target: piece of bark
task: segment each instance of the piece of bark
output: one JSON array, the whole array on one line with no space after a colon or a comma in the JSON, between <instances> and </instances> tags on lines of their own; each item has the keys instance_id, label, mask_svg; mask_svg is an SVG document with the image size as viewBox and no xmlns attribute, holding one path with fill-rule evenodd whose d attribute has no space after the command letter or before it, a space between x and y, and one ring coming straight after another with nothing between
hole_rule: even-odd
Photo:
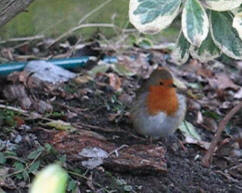
<instances>
[{"instance_id":1,"label":"piece of bark","mask_svg":"<svg viewBox=\"0 0 242 193\"><path fill-rule=\"evenodd\" d=\"M25 11L25 9L35 0L0 0L0 27L7 23L9 21L15 16L21 12Z\"/></svg>"},{"instance_id":2,"label":"piece of bark","mask_svg":"<svg viewBox=\"0 0 242 193\"><path fill-rule=\"evenodd\" d=\"M127 148L124 148L119 151L118 152L118 156L115 154L113 154L108 158L104 160L104 167L118 172L127 173L131 173L140 175L147 174L162 174L167 173L167 165L165 157L166 150L161 146L149 145L144 145L138 144L140 145L134 145Z\"/></svg>"}]
</instances>

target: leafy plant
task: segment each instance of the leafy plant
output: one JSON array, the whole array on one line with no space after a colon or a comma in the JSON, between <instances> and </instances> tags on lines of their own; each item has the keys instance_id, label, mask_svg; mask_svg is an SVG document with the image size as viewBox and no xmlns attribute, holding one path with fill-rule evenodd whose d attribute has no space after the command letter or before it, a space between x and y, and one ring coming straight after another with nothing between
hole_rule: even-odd
<instances>
[{"instance_id":1,"label":"leafy plant","mask_svg":"<svg viewBox=\"0 0 242 193\"><path fill-rule=\"evenodd\" d=\"M217 58L223 53L232 58L237 59L242 59L242 5L241 7L242 0L130 0L129 9L129 14L130 22L141 32L154 34L159 32L169 26L177 16L181 13L181 31L176 43L176 47L173 51L172 56L177 63L185 63L189 57L189 55L204 62Z\"/></svg>"}]
</instances>

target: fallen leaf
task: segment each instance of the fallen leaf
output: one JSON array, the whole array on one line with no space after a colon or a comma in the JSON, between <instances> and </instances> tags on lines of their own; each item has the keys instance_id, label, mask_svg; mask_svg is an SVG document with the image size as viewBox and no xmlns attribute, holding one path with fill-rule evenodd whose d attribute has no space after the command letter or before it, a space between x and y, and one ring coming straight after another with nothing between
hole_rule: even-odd
<instances>
[{"instance_id":1,"label":"fallen leaf","mask_svg":"<svg viewBox=\"0 0 242 193\"><path fill-rule=\"evenodd\" d=\"M82 161L82 166L88 169L93 169L103 164L103 160L108 157L108 153L104 150L100 148L96 147L87 147L83 149L82 150L82 151L77 154L81 156L89 159Z\"/></svg>"},{"instance_id":2,"label":"fallen leaf","mask_svg":"<svg viewBox=\"0 0 242 193\"><path fill-rule=\"evenodd\" d=\"M42 100L34 102L33 101L33 106L34 110L35 110L40 113L42 114L47 112L49 113L53 111L53 108L51 104Z\"/></svg>"},{"instance_id":3,"label":"fallen leaf","mask_svg":"<svg viewBox=\"0 0 242 193\"><path fill-rule=\"evenodd\" d=\"M75 130L77 129L73 127L70 123L62 121L63 120L55 120L45 123L46 126L52 127L58 130Z\"/></svg>"},{"instance_id":4,"label":"fallen leaf","mask_svg":"<svg viewBox=\"0 0 242 193\"><path fill-rule=\"evenodd\" d=\"M229 171L228 171L231 176L232 174L232 176L241 180L242 178L242 163L239 163L239 164L229 169Z\"/></svg>"},{"instance_id":5,"label":"fallen leaf","mask_svg":"<svg viewBox=\"0 0 242 193\"><path fill-rule=\"evenodd\" d=\"M120 66L125 66L122 68L126 69L128 69L128 71L134 75L138 75L142 77L143 78L148 78L151 73L156 66L155 65L153 66L150 65L147 58L147 54L140 54L135 57L125 56L119 56L118 58L119 68L121 68Z\"/></svg>"},{"instance_id":6,"label":"fallen leaf","mask_svg":"<svg viewBox=\"0 0 242 193\"><path fill-rule=\"evenodd\" d=\"M200 140L198 140L190 136L186 136L184 142L185 143L190 144L194 144L199 146L204 149L208 150L210 145L210 144L211 143Z\"/></svg>"},{"instance_id":7,"label":"fallen leaf","mask_svg":"<svg viewBox=\"0 0 242 193\"><path fill-rule=\"evenodd\" d=\"M234 98L239 99L241 99L242 97L242 88L241 88L234 94Z\"/></svg>"},{"instance_id":8,"label":"fallen leaf","mask_svg":"<svg viewBox=\"0 0 242 193\"><path fill-rule=\"evenodd\" d=\"M120 79L116 74L112 73L108 73L107 75L109 78L109 85L116 91L120 92L122 90L121 85L121 81Z\"/></svg>"},{"instance_id":9,"label":"fallen leaf","mask_svg":"<svg viewBox=\"0 0 242 193\"><path fill-rule=\"evenodd\" d=\"M239 86L234 83L227 74L223 73L217 73L214 78L208 78L208 79L210 86L214 89L219 89L224 90L230 88L235 90L239 89Z\"/></svg>"},{"instance_id":10,"label":"fallen leaf","mask_svg":"<svg viewBox=\"0 0 242 193\"><path fill-rule=\"evenodd\" d=\"M83 84L89 82L90 80L94 80L93 79L91 76L84 74L86 75L79 76L74 79L75 82L79 84Z\"/></svg>"},{"instance_id":11,"label":"fallen leaf","mask_svg":"<svg viewBox=\"0 0 242 193\"><path fill-rule=\"evenodd\" d=\"M200 141L201 139L200 135L199 135L195 129L196 128L192 125L193 124L187 121L183 121L181 125L180 124L179 128L185 137L188 137L193 138Z\"/></svg>"},{"instance_id":12,"label":"fallen leaf","mask_svg":"<svg viewBox=\"0 0 242 193\"><path fill-rule=\"evenodd\" d=\"M29 109L32 104L32 102L30 98L28 96L26 90L24 86L20 84L15 84L17 85L9 85L4 88L3 92L4 96L8 101L12 101L16 100L23 109Z\"/></svg>"},{"instance_id":13,"label":"fallen leaf","mask_svg":"<svg viewBox=\"0 0 242 193\"><path fill-rule=\"evenodd\" d=\"M134 73L131 68L130 70L128 66L121 63L115 63L117 64L112 64L112 66L111 66L113 70L121 76L131 76L135 75L135 71Z\"/></svg>"}]
</instances>

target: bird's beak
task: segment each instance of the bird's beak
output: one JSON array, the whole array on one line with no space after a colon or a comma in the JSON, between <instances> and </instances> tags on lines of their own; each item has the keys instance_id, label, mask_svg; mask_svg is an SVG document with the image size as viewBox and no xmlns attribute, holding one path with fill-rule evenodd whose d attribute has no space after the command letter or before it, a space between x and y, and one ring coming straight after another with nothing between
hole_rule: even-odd
<instances>
[{"instance_id":1,"label":"bird's beak","mask_svg":"<svg viewBox=\"0 0 242 193\"><path fill-rule=\"evenodd\" d=\"M173 83L172 87L177 88L179 90L186 90L187 88L185 84L180 80L174 77L173 82Z\"/></svg>"},{"instance_id":2,"label":"bird's beak","mask_svg":"<svg viewBox=\"0 0 242 193\"><path fill-rule=\"evenodd\" d=\"M170 86L173 88L177 88L177 87L174 83Z\"/></svg>"}]
</instances>

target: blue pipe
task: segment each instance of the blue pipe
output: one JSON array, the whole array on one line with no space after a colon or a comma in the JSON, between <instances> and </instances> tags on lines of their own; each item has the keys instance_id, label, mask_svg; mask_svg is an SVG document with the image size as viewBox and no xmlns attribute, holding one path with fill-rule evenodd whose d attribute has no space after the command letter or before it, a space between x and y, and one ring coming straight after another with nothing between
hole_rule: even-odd
<instances>
[{"instance_id":1,"label":"blue pipe","mask_svg":"<svg viewBox=\"0 0 242 193\"><path fill-rule=\"evenodd\" d=\"M53 64L67 69L71 69L85 66L86 65L88 61L90 61L92 57L88 56L81 56L83 57L71 58L57 59L53 59L47 60L48 62L53 63ZM11 73L15 71L19 71L23 70L25 66L28 62L9 62L11 63L0 64L0 76L6 76ZM104 58L102 61L106 63L117 63L117 58L112 56L106 56L108 57L104 57Z\"/></svg>"}]
</instances>

